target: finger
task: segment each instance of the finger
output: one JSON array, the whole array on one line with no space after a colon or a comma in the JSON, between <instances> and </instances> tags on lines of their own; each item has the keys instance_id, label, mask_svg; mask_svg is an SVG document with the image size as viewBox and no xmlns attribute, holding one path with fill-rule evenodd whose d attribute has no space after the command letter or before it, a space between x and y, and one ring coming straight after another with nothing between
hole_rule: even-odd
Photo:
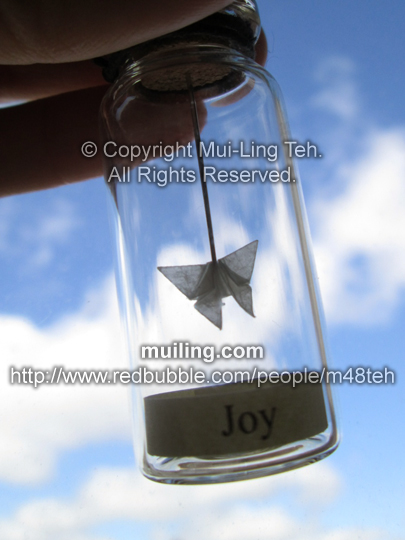
<instances>
[{"instance_id":1,"label":"finger","mask_svg":"<svg viewBox=\"0 0 405 540\"><path fill-rule=\"evenodd\" d=\"M96 158L84 158L80 151L81 145L86 141L93 141L100 147L98 116L100 104L106 87L97 87L49 98L18 106L0 110L0 122L2 129L3 142L0 146L0 195L4 195L52 187L101 175L102 168L100 151ZM135 143L149 145L157 141L152 127L159 124L153 120L152 111L140 110L138 114ZM167 133L174 135L166 138L159 132L158 137L165 139L165 144L171 144L179 140L184 144L193 138L191 132L182 133L166 118ZM265 62L267 51L266 39L262 33L257 45L256 59L261 62ZM173 108L174 114L171 121L177 118L182 118L182 112ZM160 120L161 114L158 108L153 112Z\"/></svg>"},{"instance_id":2,"label":"finger","mask_svg":"<svg viewBox=\"0 0 405 540\"><path fill-rule=\"evenodd\" d=\"M215 12L229 4L229 0L152 0L145 1L136 0L63 0L0 0L0 64L62 63L90 59L129 47L186 26Z\"/></svg>"},{"instance_id":3,"label":"finger","mask_svg":"<svg viewBox=\"0 0 405 540\"><path fill-rule=\"evenodd\" d=\"M0 90L0 102L15 100L24 100L37 99L57 94L100 85L104 83L97 68L90 62L78 62L76 63L67 63L63 65L44 64L24 66L0 66L0 78L3 82L3 86ZM260 46L262 40L265 45L265 38L263 33L256 49L259 53L256 60L260 63L265 63L260 53L266 53L266 47Z\"/></svg>"},{"instance_id":4,"label":"finger","mask_svg":"<svg viewBox=\"0 0 405 540\"><path fill-rule=\"evenodd\" d=\"M120 157L117 147L135 145L143 147L175 145L185 145L193 139L193 129L190 113L190 105L188 100L177 100L169 105L157 102L134 102L122 116L119 131L110 133L101 140L99 134L99 109L105 88L94 88L62 95L7 109L0 110L0 121L2 125L2 135L8 143L0 145L0 195L7 195L52 187L101 175L103 143L112 140L105 155L113 157L115 152L114 164L135 166L142 162L141 158L130 161L125 157ZM95 144L98 149L96 157L85 157L81 151L82 145L87 142ZM199 108L200 120L204 126L206 112L204 104L200 103Z\"/></svg>"},{"instance_id":5,"label":"finger","mask_svg":"<svg viewBox=\"0 0 405 540\"><path fill-rule=\"evenodd\" d=\"M91 61L78 62L62 64L38 64L23 66L0 66L0 79L2 83L0 90L0 103L16 100L28 100L39 99L55 95L106 84L101 74L101 69ZM267 43L265 35L261 32L256 48L256 60L259 64L264 65L267 57Z\"/></svg>"},{"instance_id":6,"label":"finger","mask_svg":"<svg viewBox=\"0 0 405 540\"><path fill-rule=\"evenodd\" d=\"M268 45L267 41L266 36L263 30L262 29L255 47L255 61L262 66L264 66L266 62L268 54Z\"/></svg>"},{"instance_id":7,"label":"finger","mask_svg":"<svg viewBox=\"0 0 405 540\"><path fill-rule=\"evenodd\" d=\"M82 61L82 62L59 64L38 64L23 66L0 66L0 79L2 82L0 88L0 102L20 101L38 99L55 95L106 84L101 73L101 69L91 61Z\"/></svg>"},{"instance_id":8,"label":"finger","mask_svg":"<svg viewBox=\"0 0 405 540\"><path fill-rule=\"evenodd\" d=\"M0 110L0 119L2 143L0 147L0 194L5 195L42 189L102 175L102 166L100 152L93 158L85 158L81 153L81 145L88 140L99 144L99 132L98 117L101 100L106 91L103 86L62 95Z\"/></svg>"}]
</instances>

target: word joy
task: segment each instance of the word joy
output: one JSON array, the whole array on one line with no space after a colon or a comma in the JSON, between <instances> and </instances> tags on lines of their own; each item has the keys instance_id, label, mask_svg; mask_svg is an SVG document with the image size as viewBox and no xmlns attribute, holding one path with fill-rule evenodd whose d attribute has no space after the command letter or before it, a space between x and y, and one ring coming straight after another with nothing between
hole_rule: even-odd
<instances>
[{"instance_id":1,"label":"word joy","mask_svg":"<svg viewBox=\"0 0 405 540\"><path fill-rule=\"evenodd\" d=\"M246 411L240 414L238 418L234 418L233 405L225 406L227 424L226 429L222 430L221 434L226 437L233 435L238 430L244 434L247 435L254 433L259 430L261 431L261 439L266 440L270 437L272 430L276 410L275 406L271 409L270 418L265 409L259 410L256 413L251 411Z\"/></svg>"}]
</instances>

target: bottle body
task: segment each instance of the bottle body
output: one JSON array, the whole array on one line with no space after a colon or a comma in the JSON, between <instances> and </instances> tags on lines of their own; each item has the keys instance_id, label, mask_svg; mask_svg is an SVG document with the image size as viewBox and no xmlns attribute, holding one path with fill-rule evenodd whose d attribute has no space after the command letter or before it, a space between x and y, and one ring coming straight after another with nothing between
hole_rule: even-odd
<instances>
[{"instance_id":1,"label":"bottle body","mask_svg":"<svg viewBox=\"0 0 405 540\"><path fill-rule=\"evenodd\" d=\"M209 483L261 476L294 468L326 456L337 446L337 435L330 389L321 376L327 366L320 301L313 275L313 265L300 185L290 152L289 136L277 84L266 71L244 56L220 46L192 45L180 50L157 53L131 67L111 89L102 106L106 160L106 174L117 241L118 263L117 282L134 381L135 445L144 474L154 480L170 483Z\"/></svg>"}]
</instances>

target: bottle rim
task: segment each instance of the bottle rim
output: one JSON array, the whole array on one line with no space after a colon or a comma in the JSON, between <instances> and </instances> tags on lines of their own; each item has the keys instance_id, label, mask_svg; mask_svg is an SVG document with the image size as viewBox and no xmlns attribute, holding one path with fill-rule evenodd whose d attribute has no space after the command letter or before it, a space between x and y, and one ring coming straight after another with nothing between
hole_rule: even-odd
<instances>
[{"instance_id":1,"label":"bottle rim","mask_svg":"<svg viewBox=\"0 0 405 540\"><path fill-rule=\"evenodd\" d=\"M242 71L248 71L261 78L268 80L273 78L267 70L250 58L243 55L240 51L216 44L190 43L186 46L182 45L165 50L154 51L146 56L128 61L120 76L109 88L104 99L108 101L117 99L128 91L130 87L141 82L142 78L155 72L171 70L175 67L189 66L198 70L204 65L213 64L221 65L229 68L235 72L237 67ZM214 89L215 84L208 84L194 88L204 100L220 95ZM167 91L166 94L187 94L187 88L181 90ZM236 87L236 81L230 81L228 87L224 86L226 93L232 89L232 83ZM162 97L166 92L161 91Z\"/></svg>"}]
</instances>

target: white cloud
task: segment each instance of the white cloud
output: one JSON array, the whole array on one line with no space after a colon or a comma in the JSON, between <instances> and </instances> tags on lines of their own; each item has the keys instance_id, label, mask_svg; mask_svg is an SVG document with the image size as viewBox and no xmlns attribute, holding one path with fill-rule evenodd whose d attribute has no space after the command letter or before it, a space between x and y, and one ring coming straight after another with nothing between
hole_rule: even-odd
<instances>
[{"instance_id":1,"label":"white cloud","mask_svg":"<svg viewBox=\"0 0 405 540\"><path fill-rule=\"evenodd\" d=\"M342 529L333 531L325 535L322 540L351 540L355 539L364 540L401 540L392 537L392 535L382 530L369 530L350 528L352 529Z\"/></svg>"},{"instance_id":2,"label":"white cloud","mask_svg":"<svg viewBox=\"0 0 405 540\"><path fill-rule=\"evenodd\" d=\"M286 540L290 538L296 538L302 528L302 524L297 523L289 514L282 509L277 507L257 508L249 508L245 506L235 506L225 512L210 514L210 519L201 520L201 523L193 524L185 538L189 538L194 530L193 539L198 540L209 538L213 540Z\"/></svg>"},{"instance_id":3,"label":"white cloud","mask_svg":"<svg viewBox=\"0 0 405 540\"><path fill-rule=\"evenodd\" d=\"M405 217L403 210L405 203L405 130L394 129L377 131L369 135L365 151L356 162L341 168L336 179L347 186L343 193L332 199L319 201L314 210L316 229L315 253L327 312L332 322L371 323L386 321L398 304L400 291L405 287Z\"/></svg>"},{"instance_id":4,"label":"white cloud","mask_svg":"<svg viewBox=\"0 0 405 540\"><path fill-rule=\"evenodd\" d=\"M42 269L54 261L55 251L61 244L65 244L76 230L82 224L82 220L77 214L73 205L65 198L60 196L53 198L51 204L46 204L40 198L42 193L32 193L20 198L5 198L0 201L0 254L3 259L8 260L17 259L21 264L20 271L27 273L35 269Z\"/></svg>"},{"instance_id":5,"label":"white cloud","mask_svg":"<svg viewBox=\"0 0 405 540\"><path fill-rule=\"evenodd\" d=\"M55 366L63 366L67 369L109 369L126 366L122 355L114 288L111 278L99 293L89 297L89 302L80 313L65 318L46 330L37 329L29 322L20 318L0 316L0 341L2 345L2 359L4 367L0 381L1 404L0 409L0 479L10 482L24 483L44 481L52 474L60 452L93 442L115 438L128 439L130 434L127 394L126 388L118 385L105 386L99 385L44 385L36 389L28 385L10 385L8 367L32 366L36 369L50 370Z\"/></svg>"},{"instance_id":6,"label":"white cloud","mask_svg":"<svg viewBox=\"0 0 405 540\"><path fill-rule=\"evenodd\" d=\"M53 261L55 254L55 249L58 245L63 244L70 238L72 234L80 225L80 219L75 213L73 206L66 200L62 198L55 200L48 212L44 215L38 216L35 225L23 228L20 232L23 244L31 246L32 251L26 265L31 271L33 267L38 268L42 268L48 265Z\"/></svg>"},{"instance_id":7,"label":"white cloud","mask_svg":"<svg viewBox=\"0 0 405 540\"><path fill-rule=\"evenodd\" d=\"M387 540L387 533L370 529L347 529L327 530L318 521L318 508L334 501L340 489L340 478L327 463L318 463L307 468L272 477L251 481L218 485L190 486L162 485L151 482L133 470L108 468L97 471L87 479L77 495L70 499L59 499L51 498L31 501L23 504L10 518L1 520L2 540L103 540L103 526L114 522L125 521L142 526L143 537L152 540L166 540L192 538L196 540L204 540L209 537L215 540L337 540L356 538L363 540ZM293 496L301 509L310 504L312 508L301 521L274 502L282 494ZM99 534L93 535L95 526ZM148 533L143 527L148 524Z\"/></svg>"},{"instance_id":8,"label":"white cloud","mask_svg":"<svg viewBox=\"0 0 405 540\"><path fill-rule=\"evenodd\" d=\"M344 57L331 57L321 62L316 73L316 80L322 87L311 101L314 106L330 112L347 121L353 118L359 110L359 103L357 91L353 76L355 72L355 67L352 61Z\"/></svg>"},{"instance_id":9,"label":"white cloud","mask_svg":"<svg viewBox=\"0 0 405 540\"><path fill-rule=\"evenodd\" d=\"M34 240L39 243L48 242L64 242L71 234L80 223L80 219L76 214L74 207L68 200L62 197L55 197L51 204L47 207L42 206L42 212L33 212L33 222L28 227L24 221L19 231L19 235L22 240L32 241ZM38 193L29 194L34 199L38 198Z\"/></svg>"},{"instance_id":10,"label":"white cloud","mask_svg":"<svg viewBox=\"0 0 405 540\"><path fill-rule=\"evenodd\" d=\"M321 119L319 136L321 143L323 158L312 163L317 179L322 178L318 192L312 196L309 207L309 214L313 228L314 248L326 313L330 323L374 324L388 321L399 302L401 293L405 285L405 222L403 210L405 202L405 126L387 127L382 128L374 124L373 115L366 115L362 103L362 97L356 82L356 67L349 58L333 57L323 60L317 70L315 78L319 88L311 103L315 111L314 124ZM333 121L323 114L317 117L321 110L335 113Z\"/></svg>"},{"instance_id":11,"label":"white cloud","mask_svg":"<svg viewBox=\"0 0 405 540\"><path fill-rule=\"evenodd\" d=\"M312 504L318 505L324 503L325 490L335 498L340 488L340 480L335 471L325 463L310 466L311 473L303 475L301 471L294 471L287 474L253 481L218 485L194 486L170 486L154 483L144 478L137 472L125 468L99 470L86 481L75 498L71 500L60 500L53 498L31 501L22 505L11 518L0 520L3 540L25 540L82 539L93 538L90 534L93 526L102 531L102 525L117 520L127 520L137 523L150 523L153 537L159 530L162 535L169 525L177 528L181 537L188 538L193 531L193 539L207 538L207 527L218 534L214 538L269 539L282 540L286 533L299 530L298 526L285 511L273 506L274 497L283 492L298 493L301 501L312 498Z\"/></svg>"}]
</instances>

